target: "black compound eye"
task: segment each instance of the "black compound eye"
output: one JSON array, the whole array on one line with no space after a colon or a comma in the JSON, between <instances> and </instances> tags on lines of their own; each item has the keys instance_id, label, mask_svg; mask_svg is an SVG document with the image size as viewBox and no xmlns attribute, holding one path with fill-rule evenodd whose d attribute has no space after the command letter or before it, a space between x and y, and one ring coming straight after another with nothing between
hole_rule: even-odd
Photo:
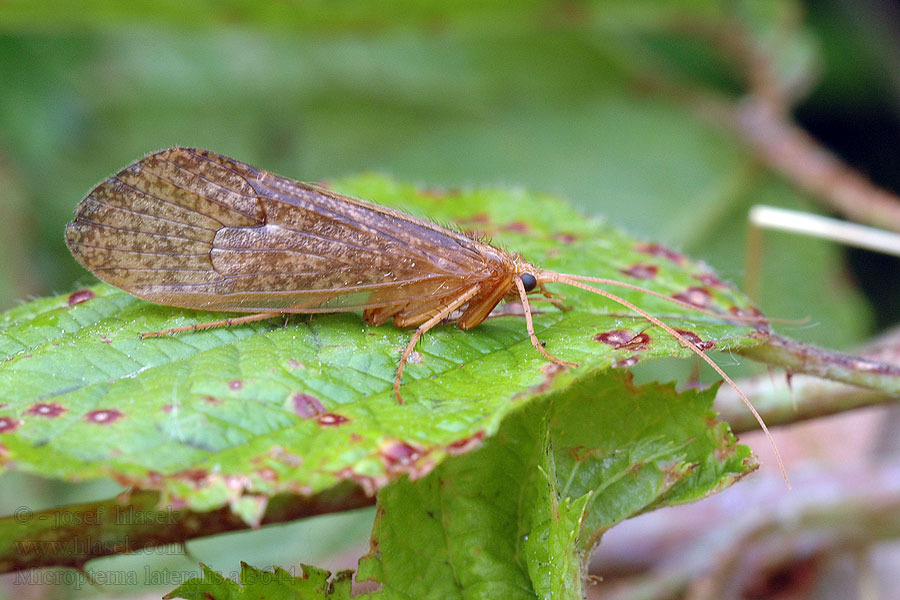
<instances>
[{"instance_id":1,"label":"black compound eye","mask_svg":"<svg viewBox=\"0 0 900 600\"><path fill-rule=\"evenodd\" d=\"M522 273L520 277L526 292L529 292L535 289L537 285L537 280L535 276L529 273Z\"/></svg>"}]
</instances>

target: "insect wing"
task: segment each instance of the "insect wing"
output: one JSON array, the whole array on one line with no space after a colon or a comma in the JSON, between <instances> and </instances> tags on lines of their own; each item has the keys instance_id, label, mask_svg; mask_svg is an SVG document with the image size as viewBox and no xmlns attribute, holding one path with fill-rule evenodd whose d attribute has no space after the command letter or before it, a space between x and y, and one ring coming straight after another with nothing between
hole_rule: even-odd
<instances>
[{"instance_id":1,"label":"insect wing","mask_svg":"<svg viewBox=\"0 0 900 600\"><path fill-rule=\"evenodd\" d=\"M79 205L66 230L67 244L78 261L100 278L135 295L160 304L228 311L324 312L401 305L451 295L481 279L491 277L491 248L463 235L392 210L278 176L210 151L173 147L145 157L98 185Z\"/></svg>"}]
</instances>

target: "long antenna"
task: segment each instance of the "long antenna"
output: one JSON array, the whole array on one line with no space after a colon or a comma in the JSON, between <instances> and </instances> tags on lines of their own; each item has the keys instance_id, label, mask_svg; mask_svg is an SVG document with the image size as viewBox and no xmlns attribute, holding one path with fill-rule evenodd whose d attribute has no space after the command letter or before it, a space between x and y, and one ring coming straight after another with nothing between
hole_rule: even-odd
<instances>
[{"instance_id":1,"label":"long antenna","mask_svg":"<svg viewBox=\"0 0 900 600\"><path fill-rule=\"evenodd\" d=\"M563 274L552 272L543 272L549 281L563 283L598 294L631 310L645 318L651 323L661 328L671 336L697 355L714 369L735 391L756 419L768 440L773 450L782 475L790 490L790 482L784 464L773 437L761 416L751 402L732 379L703 351L695 346L692 342L656 317L624 299L607 291L577 281Z\"/></svg>"},{"instance_id":2,"label":"long antenna","mask_svg":"<svg viewBox=\"0 0 900 600\"><path fill-rule=\"evenodd\" d=\"M808 322L809 318L799 319L793 319L771 318L760 315L754 316L723 314L710 311L686 301L651 290L637 285L611 279L561 273L557 273L559 276L578 281L605 284L632 290L656 297L702 314L716 318L740 322L763 323L802 324Z\"/></svg>"}]
</instances>

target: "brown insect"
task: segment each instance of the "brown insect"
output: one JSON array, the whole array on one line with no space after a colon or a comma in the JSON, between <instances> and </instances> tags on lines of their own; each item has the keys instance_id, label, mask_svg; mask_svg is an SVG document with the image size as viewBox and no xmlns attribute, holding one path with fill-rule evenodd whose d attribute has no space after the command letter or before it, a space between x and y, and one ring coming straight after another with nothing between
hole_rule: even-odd
<instances>
[{"instance_id":1,"label":"brown insect","mask_svg":"<svg viewBox=\"0 0 900 600\"><path fill-rule=\"evenodd\" d=\"M630 302L584 282L615 285L647 293L703 313L723 317L665 295L615 280L558 273L540 269L518 256L474 238L382 206L343 196L317 186L290 180L207 150L174 147L144 157L98 185L77 207L75 219L66 226L66 240L74 257L96 276L136 296L160 304L195 309L254 313L244 316L143 334L149 337L257 321L292 313L321 313L361 310L368 325L380 325L393 318L396 327L418 326L400 358L392 390L401 403L400 386L404 368L421 336L458 310L457 327L466 331L482 323L502 300L521 300L531 344L547 359L561 365L578 366L547 353L535 335L528 293L536 293L562 309L559 297L544 288L546 283L565 283L603 296L646 318L706 361L739 393L771 441L766 425L738 386L704 352L682 334Z\"/></svg>"}]
</instances>

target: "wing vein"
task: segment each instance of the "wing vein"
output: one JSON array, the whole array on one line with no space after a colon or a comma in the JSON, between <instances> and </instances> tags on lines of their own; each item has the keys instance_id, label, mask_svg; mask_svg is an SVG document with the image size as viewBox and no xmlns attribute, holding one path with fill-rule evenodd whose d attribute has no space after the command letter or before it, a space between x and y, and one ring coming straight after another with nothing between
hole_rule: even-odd
<instances>
[{"instance_id":1,"label":"wing vein","mask_svg":"<svg viewBox=\"0 0 900 600\"><path fill-rule=\"evenodd\" d=\"M118 205L108 203L93 196L88 197L96 203L107 207L136 215L148 217L183 227L187 227L193 229L197 229L206 232L214 232L218 229L212 229L193 224L164 217L157 213L144 212ZM149 197L157 198L154 195ZM88 219L80 216L84 220ZM180 205L172 205L175 206L182 206Z\"/></svg>"},{"instance_id":2,"label":"wing vein","mask_svg":"<svg viewBox=\"0 0 900 600\"><path fill-rule=\"evenodd\" d=\"M114 179L121 185L131 190L136 193L156 200L174 207L192 212L201 216L215 221L224 227L224 223L215 217L194 208L186 204L181 204L156 195L144 190L138 188L121 179L117 174L110 178L110 181ZM198 198L204 199L204 197L190 190L184 190Z\"/></svg>"},{"instance_id":3,"label":"wing vein","mask_svg":"<svg viewBox=\"0 0 900 600\"><path fill-rule=\"evenodd\" d=\"M203 239L191 238L177 235L173 233L165 233L151 232L115 226L105 223L98 222L83 216L77 216L75 220L92 225L100 228L136 234L151 236L155 238L168 239L176 239L204 244L208 244L211 242L207 239Z\"/></svg>"},{"instance_id":4,"label":"wing vein","mask_svg":"<svg viewBox=\"0 0 900 600\"><path fill-rule=\"evenodd\" d=\"M176 188L194 195L205 200L215 203L229 211L237 213L254 220L258 220L256 215L246 212L222 202L213 197L206 195L202 195L190 189L184 187L173 181L146 164L141 164L140 167ZM182 172L202 180L222 190L227 194L231 194L248 198L252 197L226 187L215 181L209 179L201 174L184 167L164 156L159 156L160 160L169 163ZM216 165L204 157L201 158Z\"/></svg>"},{"instance_id":5,"label":"wing vein","mask_svg":"<svg viewBox=\"0 0 900 600\"><path fill-rule=\"evenodd\" d=\"M208 252L198 253L176 252L150 252L138 250L130 247L111 247L101 246L74 241L67 242L72 246L77 246L102 250L125 252L142 255L157 256L173 256L196 257L208 257ZM91 266L91 271L95 268Z\"/></svg>"}]
</instances>

